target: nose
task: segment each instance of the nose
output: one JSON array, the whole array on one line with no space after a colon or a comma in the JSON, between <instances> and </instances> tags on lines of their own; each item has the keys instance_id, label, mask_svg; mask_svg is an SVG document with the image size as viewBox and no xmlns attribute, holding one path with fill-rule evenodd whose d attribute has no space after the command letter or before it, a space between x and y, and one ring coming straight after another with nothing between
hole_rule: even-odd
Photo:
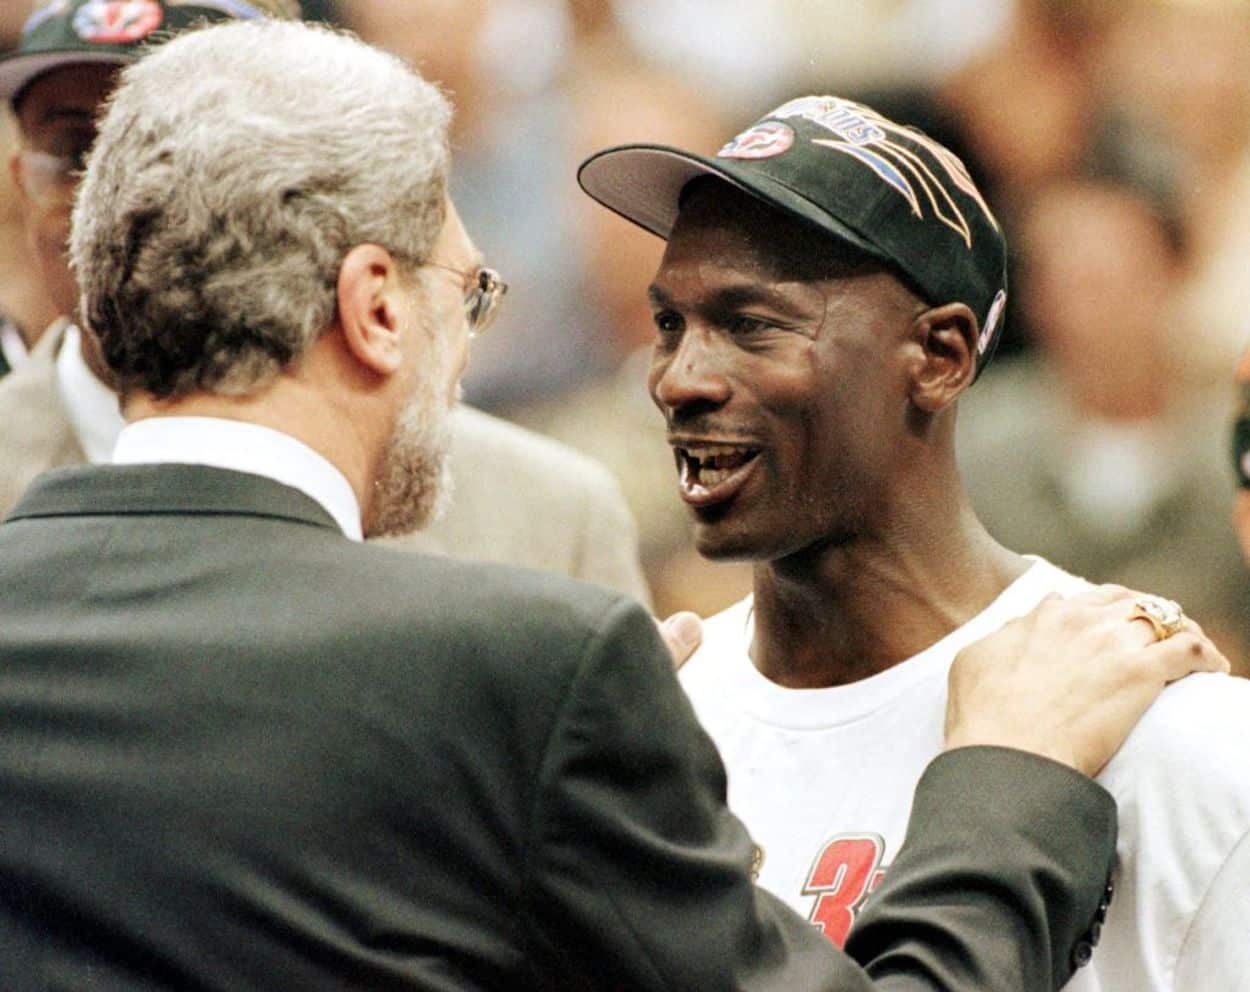
<instances>
[{"instance_id":1,"label":"nose","mask_svg":"<svg viewBox=\"0 0 1250 992\"><path fill-rule=\"evenodd\" d=\"M733 391L716 340L711 333L691 328L684 333L677 348L668 352L657 346L654 354L650 378L650 390L654 402L670 420L718 408L727 403Z\"/></svg>"}]
</instances>

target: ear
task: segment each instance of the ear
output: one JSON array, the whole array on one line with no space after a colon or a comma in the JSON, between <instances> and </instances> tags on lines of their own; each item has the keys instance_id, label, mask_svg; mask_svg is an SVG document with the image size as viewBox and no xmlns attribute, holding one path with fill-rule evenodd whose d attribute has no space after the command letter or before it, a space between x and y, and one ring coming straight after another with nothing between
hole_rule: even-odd
<instances>
[{"instance_id":1,"label":"ear","mask_svg":"<svg viewBox=\"0 0 1250 992\"><path fill-rule=\"evenodd\" d=\"M915 406L927 413L936 413L948 406L969 386L975 376L977 361L976 347L979 331L977 318L965 303L952 303L926 310L916 317L911 328L912 340L920 346L924 360L915 366L910 383L910 397Z\"/></svg>"},{"instance_id":2,"label":"ear","mask_svg":"<svg viewBox=\"0 0 1250 992\"><path fill-rule=\"evenodd\" d=\"M398 264L388 250L376 245L357 245L348 252L340 268L337 285L338 320L348 352L365 368L381 376L393 375L401 366L403 360L402 337L402 316L398 295L404 290Z\"/></svg>"}]
</instances>

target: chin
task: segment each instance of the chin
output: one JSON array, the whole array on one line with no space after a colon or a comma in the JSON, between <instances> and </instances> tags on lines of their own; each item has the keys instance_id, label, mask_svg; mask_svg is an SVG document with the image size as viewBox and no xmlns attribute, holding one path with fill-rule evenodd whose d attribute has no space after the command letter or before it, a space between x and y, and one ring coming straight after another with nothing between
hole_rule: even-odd
<instances>
[{"instance_id":1,"label":"chin","mask_svg":"<svg viewBox=\"0 0 1250 992\"><path fill-rule=\"evenodd\" d=\"M744 528L734 526L727 521L709 521L704 513L699 513L694 530L694 544L699 554L706 559L717 562L736 562L765 560L772 557L773 541L766 540Z\"/></svg>"},{"instance_id":2,"label":"chin","mask_svg":"<svg viewBox=\"0 0 1250 992\"><path fill-rule=\"evenodd\" d=\"M715 562L758 562L789 563L791 567L809 568L815 559L832 548L844 546L853 542L854 538L851 533L803 533L791 528L775 532L759 529L753 530L743 525L733 526L726 521L710 522L702 518L695 524L694 541L696 549L702 557Z\"/></svg>"}]
</instances>

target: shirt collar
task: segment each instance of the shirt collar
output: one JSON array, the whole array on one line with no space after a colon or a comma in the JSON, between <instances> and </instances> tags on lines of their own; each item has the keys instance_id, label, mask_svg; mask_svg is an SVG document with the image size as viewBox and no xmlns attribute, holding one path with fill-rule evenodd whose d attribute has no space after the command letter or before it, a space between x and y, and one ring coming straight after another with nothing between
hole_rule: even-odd
<instances>
[{"instance_id":1,"label":"shirt collar","mask_svg":"<svg viewBox=\"0 0 1250 992\"><path fill-rule=\"evenodd\" d=\"M0 351L11 370L18 370L28 359L28 350L22 337L16 326L7 319L0 317Z\"/></svg>"},{"instance_id":2,"label":"shirt collar","mask_svg":"<svg viewBox=\"0 0 1250 992\"><path fill-rule=\"evenodd\" d=\"M334 518L345 535L355 541L363 540L359 503L345 476L327 459L290 435L259 425L211 417L152 417L126 425L118 436L112 459L115 464L149 464L172 463L204 465L262 476L297 489L316 501Z\"/></svg>"},{"instance_id":3,"label":"shirt collar","mask_svg":"<svg viewBox=\"0 0 1250 992\"><path fill-rule=\"evenodd\" d=\"M69 418L74 434L89 462L96 464L109 462L116 442L125 424L119 409L118 396L91 372L82 354L80 330L70 323L65 329L56 355L56 382L60 398Z\"/></svg>"}]
</instances>

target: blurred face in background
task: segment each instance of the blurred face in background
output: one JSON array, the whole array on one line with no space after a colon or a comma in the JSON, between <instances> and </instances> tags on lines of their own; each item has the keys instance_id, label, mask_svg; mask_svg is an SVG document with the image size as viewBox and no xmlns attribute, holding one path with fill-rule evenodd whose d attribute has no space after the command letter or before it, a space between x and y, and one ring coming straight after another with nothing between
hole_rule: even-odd
<instances>
[{"instance_id":1,"label":"blurred face in background","mask_svg":"<svg viewBox=\"0 0 1250 992\"><path fill-rule=\"evenodd\" d=\"M426 78L436 82L447 91L456 105L458 126L462 116L472 112L469 105L475 105L482 82L480 42L489 9L485 0L350 0L340 5L344 22L365 41L402 57Z\"/></svg>"},{"instance_id":2,"label":"blurred face in background","mask_svg":"<svg viewBox=\"0 0 1250 992\"><path fill-rule=\"evenodd\" d=\"M1056 183L1041 191L1022 218L1017 241L1024 264L1021 292L1025 313L1042 349L1067 386L1104 416L1128 418L1155 413L1160 391L1159 364L1167 353L1172 300L1178 277L1178 261L1164 224L1147 202L1127 188L1092 181L1075 180Z\"/></svg>"},{"instance_id":3,"label":"blurred face in background","mask_svg":"<svg viewBox=\"0 0 1250 992\"><path fill-rule=\"evenodd\" d=\"M82 64L56 69L36 79L24 92L16 109L19 132L19 149L10 162L13 178L20 195L26 231L48 296L61 315L72 315L77 307L78 291L66 257L73 198L79 175L96 136L95 115L116 82L117 66Z\"/></svg>"},{"instance_id":4,"label":"blurred face in background","mask_svg":"<svg viewBox=\"0 0 1250 992\"><path fill-rule=\"evenodd\" d=\"M1250 8L1238 0L1210 0L1205 3L1156 3L1132 6L1113 31L1101 56L1099 67L1113 101L1160 124L1194 164L1203 167L1214 166L1241 152L1250 136Z\"/></svg>"},{"instance_id":5,"label":"blurred face in background","mask_svg":"<svg viewBox=\"0 0 1250 992\"><path fill-rule=\"evenodd\" d=\"M643 63L622 60L615 51L601 48L586 53L580 74L572 88L573 121L576 132L569 174L582 159L603 148L634 142L673 145L712 155L731 131L713 104L683 81ZM610 346L622 357L654 341L654 327L643 289L659 264L665 245L660 239L582 196L574 205L579 238L578 257L584 261L588 291L601 318L600 332L611 336Z\"/></svg>"},{"instance_id":6,"label":"blurred face in background","mask_svg":"<svg viewBox=\"0 0 1250 992\"><path fill-rule=\"evenodd\" d=\"M1093 110L1093 92L1078 54L1066 41L1036 19L1018 18L1012 32L994 47L978 55L943 83L938 93L939 101L958 118L972 150L991 180L1001 185L1006 196L1012 197L1037 184L1075 170L1085 149L1080 137L1088 133Z\"/></svg>"}]
</instances>

